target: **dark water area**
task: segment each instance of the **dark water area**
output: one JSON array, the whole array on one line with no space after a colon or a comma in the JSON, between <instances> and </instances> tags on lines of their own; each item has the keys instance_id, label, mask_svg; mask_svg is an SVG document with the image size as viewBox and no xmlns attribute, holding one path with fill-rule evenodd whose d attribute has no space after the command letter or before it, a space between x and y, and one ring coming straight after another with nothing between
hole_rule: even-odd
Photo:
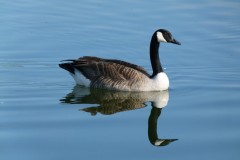
<instances>
[{"instance_id":1,"label":"dark water area","mask_svg":"<svg viewBox=\"0 0 240 160\"><path fill-rule=\"evenodd\" d=\"M14 0L12 1L0 1L0 139L0 160L8 160L97 159L199 159L237 160L240 156L240 106L240 62L240 28L240 2L232 0L194 1L126 1L117 2L111 1L58 1ZM160 51L161 62L170 80L170 90L162 92L121 92L91 89L77 86L67 72L57 67L61 60L68 59L74 59L84 55L123 60L142 66L150 73L152 72L149 57L149 43L153 32L160 28L165 28L171 31L175 38L181 42L181 46L169 44L161 44Z\"/></svg>"}]
</instances>

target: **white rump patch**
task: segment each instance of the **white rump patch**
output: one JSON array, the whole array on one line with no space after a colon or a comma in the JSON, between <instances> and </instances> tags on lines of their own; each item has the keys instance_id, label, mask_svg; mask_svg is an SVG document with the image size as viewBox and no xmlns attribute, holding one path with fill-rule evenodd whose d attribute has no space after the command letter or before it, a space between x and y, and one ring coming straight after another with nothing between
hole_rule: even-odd
<instances>
[{"instance_id":1,"label":"white rump patch","mask_svg":"<svg viewBox=\"0 0 240 160\"><path fill-rule=\"evenodd\" d=\"M160 32L157 32L157 36L158 42L167 42L163 36L164 35Z\"/></svg>"},{"instance_id":2,"label":"white rump patch","mask_svg":"<svg viewBox=\"0 0 240 160\"><path fill-rule=\"evenodd\" d=\"M74 73L76 74L71 74L77 84L87 86L85 87L89 87L90 83L90 80L88 79L83 75L82 74L81 72L75 69L74 68Z\"/></svg>"}]
</instances>

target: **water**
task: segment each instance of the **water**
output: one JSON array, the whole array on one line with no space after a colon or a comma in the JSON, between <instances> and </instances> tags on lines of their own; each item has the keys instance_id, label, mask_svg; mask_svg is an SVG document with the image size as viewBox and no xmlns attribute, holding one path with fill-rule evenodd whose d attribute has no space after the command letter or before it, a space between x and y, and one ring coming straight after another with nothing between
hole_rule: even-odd
<instances>
[{"instance_id":1,"label":"water","mask_svg":"<svg viewBox=\"0 0 240 160\"><path fill-rule=\"evenodd\" d=\"M0 92L0 160L77 159L217 159L239 159L240 139L239 115L240 76L239 51L240 33L239 24L240 3L234 0L192 1L186 0L180 1L123 1L117 3L113 1L105 1L99 2L95 0L87 1L47 1L14 0L10 1L0 1ZM165 28L170 30L176 39L180 41L183 45L162 44L160 49L161 61L170 79L170 88L168 92L158 93L128 93L93 90L76 86L70 76L63 70L58 67L59 60L77 58L83 55L92 55L107 58L114 58L128 61L139 65L151 72L148 51L151 34L158 28ZM150 103L156 99L160 103Z\"/></svg>"}]
</instances>

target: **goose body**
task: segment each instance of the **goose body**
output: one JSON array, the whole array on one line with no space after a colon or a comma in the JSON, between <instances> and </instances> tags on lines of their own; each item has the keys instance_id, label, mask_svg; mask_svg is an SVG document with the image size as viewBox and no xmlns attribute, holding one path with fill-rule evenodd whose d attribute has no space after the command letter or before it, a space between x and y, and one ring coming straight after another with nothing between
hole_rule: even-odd
<instances>
[{"instance_id":1,"label":"goose body","mask_svg":"<svg viewBox=\"0 0 240 160\"><path fill-rule=\"evenodd\" d=\"M124 61L111 59L104 59L96 57L87 56L81 57L75 60L66 60L66 62L59 64L60 67L68 71L75 80L77 84L86 86L87 87L107 89L113 90L132 91L158 91L167 90L169 87L169 80L167 76L164 72L161 65L159 58L159 53L158 51L160 42L168 42L170 43L181 44L173 38L170 32L164 29L160 29L153 33L150 45L150 57L153 71L152 75L148 74L142 67Z\"/></svg>"}]
</instances>

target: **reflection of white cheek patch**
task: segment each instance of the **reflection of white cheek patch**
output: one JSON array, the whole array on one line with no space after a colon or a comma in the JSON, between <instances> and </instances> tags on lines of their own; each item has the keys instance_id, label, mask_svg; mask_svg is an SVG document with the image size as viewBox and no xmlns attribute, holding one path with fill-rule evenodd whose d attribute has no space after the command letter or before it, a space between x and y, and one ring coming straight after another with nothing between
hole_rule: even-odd
<instances>
[{"instance_id":1,"label":"reflection of white cheek patch","mask_svg":"<svg viewBox=\"0 0 240 160\"><path fill-rule=\"evenodd\" d=\"M157 36L158 42L167 42L163 36L161 32L157 32Z\"/></svg>"},{"instance_id":2,"label":"reflection of white cheek patch","mask_svg":"<svg viewBox=\"0 0 240 160\"><path fill-rule=\"evenodd\" d=\"M165 140L156 140L155 144L156 146L160 146L164 141Z\"/></svg>"}]
</instances>

